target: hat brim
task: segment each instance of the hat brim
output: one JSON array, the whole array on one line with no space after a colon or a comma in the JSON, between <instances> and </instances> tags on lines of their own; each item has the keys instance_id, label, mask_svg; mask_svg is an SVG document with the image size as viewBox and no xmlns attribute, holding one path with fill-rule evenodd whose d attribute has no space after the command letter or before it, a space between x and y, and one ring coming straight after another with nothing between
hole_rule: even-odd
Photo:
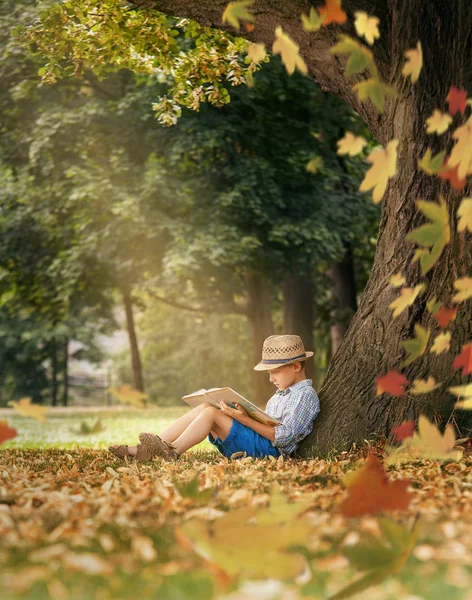
<instances>
[{"instance_id":1,"label":"hat brim","mask_svg":"<svg viewBox=\"0 0 472 600\"><path fill-rule=\"evenodd\" d=\"M310 351L305 352L306 356L303 358L299 358L292 360L288 362L282 362L278 364L264 364L261 360L254 368L254 370L259 371L269 370L273 370L280 367L292 364L296 362L303 362L309 358L313 356L314 353Z\"/></svg>"}]
</instances>

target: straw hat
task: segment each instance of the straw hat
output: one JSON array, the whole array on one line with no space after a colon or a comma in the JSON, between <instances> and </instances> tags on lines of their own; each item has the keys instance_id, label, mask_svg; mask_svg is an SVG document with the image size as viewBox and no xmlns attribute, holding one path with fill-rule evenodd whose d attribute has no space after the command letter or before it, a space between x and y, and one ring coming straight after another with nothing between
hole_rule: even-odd
<instances>
[{"instance_id":1,"label":"straw hat","mask_svg":"<svg viewBox=\"0 0 472 600\"><path fill-rule=\"evenodd\" d=\"M303 361L314 355L312 351L305 352L304 343L298 335L283 334L285 335L274 335L267 337L263 344L262 355L262 360L254 368L254 370L262 371L263 370L271 370L286 365Z\"/></svg>"}]
</instances>

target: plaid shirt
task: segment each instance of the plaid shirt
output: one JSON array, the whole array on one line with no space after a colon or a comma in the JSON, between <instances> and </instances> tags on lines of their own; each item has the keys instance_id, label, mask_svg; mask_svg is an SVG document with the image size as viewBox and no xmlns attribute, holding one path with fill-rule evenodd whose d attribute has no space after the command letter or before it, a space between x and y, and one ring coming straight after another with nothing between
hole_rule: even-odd
<instances>
[{"instance_id":1,"label":"plaid shirt","mask_svg":"<svg viewBox=\"0 0 472 600\"><path fill-rule=\"evenodd\" d=\"M297 448L299 442L311 432L313 427L313 422L320 412L320 403L316 392L312 385L312 379L306 379L296 383L284 390L278 390L268 401L265 411L270 416L278 420L283 424L275 427L275 439L272 443L283 455L288 456Z\"/></svg>"}]
</instances>

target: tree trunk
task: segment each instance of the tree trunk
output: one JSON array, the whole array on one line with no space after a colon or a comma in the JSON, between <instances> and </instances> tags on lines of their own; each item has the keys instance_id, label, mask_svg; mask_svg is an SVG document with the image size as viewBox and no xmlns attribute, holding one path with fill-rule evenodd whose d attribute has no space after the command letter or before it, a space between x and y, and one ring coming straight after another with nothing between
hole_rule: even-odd
<instances>
[{"instance_id":1,"label":"tree trunk","mask_svg":"<svg viewBox=\"0 0 472 600\"><path fill-rule=\"evenodd\" d=\"M136 334L133 313L133 305L130 291L128 287L124 287L122 290L126 316L127 329L130 343L131 361L133 381L133 388L144 393L144 387L139 349Z\"/></svg>"},{"instance_id":2,"label":"tree trunk","mask_svg":"<svg viewBox=\"0 0 472 600\"><path fill-rule=\"evenodd\" d=\"M331 337L331 358L335 354L341 343L345 335L353 316L357 310L356 289L352 248L350 242L345 243L346 251L344 258L339 262L332 265L327 272L332 281L329 293L332 303L332 309L330 312L332 323L330 327Z\"/></svg>"},{"instance_id":3,"label":"tree trunk","mask_svg":"<svg viewBox=\"0 0 472 600\"><path fill-rule=\"evenodd\" d=\"M68 372L68 361L69 357L68 352L69 344L69 340L70 339L66 338L64 348L64 361L63 384L63 406L68 406L68 395L69 391Z\"/></svg>"},{"instance_id":4,"label":"tree trunk","mask_svg":"<svg viewBox=\"0 0 472 600\"><path fill-rule=\"evenodd\" d=\"M283 288L283 311L284 333L299 335L303 342L306 350L315 351L314 336L314 283L312 278L304 277L298 274L290 274L285 277ZM306 361L306 369L305 373L307 378L314 379L314 356Z\"/></svg>"},{"instance_id":5,"label":"tree trunk","mask_svg":"<svg viewBox=\"0 0 472 600\"><path fill-rule=\"evenodd\" d=\"M57 403L58 385L57 377L58 371L57 348L57 344L54 338L51 343L51 375L52 379L51 384L51 405L56 407Z\"/></svg>"},{"instance_id":6,"label":"tree trunk","mask_svg":"<svg viewBox=\"0 0 472 600\"><path fill-rule=\"evenodd\" d=\"M446 99L451 85L472 92L472 57L471 46L472 14L469 0L364 0L344 0L342 5L349 18L345 26L329 25L312 34L302 30L299 14L308 14L312 3L307 0L280 2L257 1L249 8L256 18L253 32L240 32L250 40L272 46L276 26L280 25L298 44L311 76L327 91L340 95L361 117L383 147L394 137L399 140L396 176L391 179L383 199L376 254L371 275L347 335L332 360L320 392L321 410L312 432L299 447L300 456L323 454L334 447L343 448L376 434L387 434L405 419L414 419L421 413L437 416L440 421L450 416L455 400L446 387L461 384L461 370L451 370L452 357L459 353L462 345L471 339L470 300L461 304L452 327L451 350L436 355L430 351L432 341L439 332L437 324L426 309L426 302L434 297L450 306L455 279L472 275L472 257L469 232L458 233L456 212L462 197L471 195L470 183L462 192L455 192L448 181L429 176L418 168L418 160L430 145L434 154L443 149L451 151L452 133L459 121L457 114L449 131L441 137L426 135L425 121L436 109L447 110ZM396 99L387 98L383 113L379 114L371 102L361 103L352 85L367 78L365 72L345 79L344 70L348 57L333 55L329 50L341 32L356 38L353 15L358 9L379 17L381 36L371 48L381 79L400 93ZM407 233L427 221L417 209L415 201L420 198L437 201L441 192L447 203L451 226L451 240L432 269L422 278L418 262L411 262L417 245L405 240ZM376 395L375 377L399 366L406 355L400 341L414 337L414 323L431 328L432 336L425 353L401 372L410 380L432 376L443 385L425 402L422 396L394 398L388 394ZM231 29L221 24L221 16L227 0L134 0L138 4L152 6L164 13L192 18L207 26ZM428 283L426 292L394 320L389 305L400 293L387 283L389 276L400 272L405 276L407 286L412 287L422 281ZM406 50L416 47L418 39L422 43L423 66L418 82L413 84L402 76Z\"/></svg>"},{"instance_id":7,"label":"tree trunk","mask_svg":"<svg viewBox=\"0 0 472 600\"><path fill-rule=\"evenodd\" d=\"M270 287L265 275L256 273L250 273L246 275L246 281L248 296L247 314L252 330L253 362L253 367L261 360L263 343L266 338L274 334L274 330L271 309ZM265 405L272 395L276 392L276 388L270 383L267 372L253 371L253 389L254 397L253 401L257 406L265 407Z\"/></svg>"}]
</instances>

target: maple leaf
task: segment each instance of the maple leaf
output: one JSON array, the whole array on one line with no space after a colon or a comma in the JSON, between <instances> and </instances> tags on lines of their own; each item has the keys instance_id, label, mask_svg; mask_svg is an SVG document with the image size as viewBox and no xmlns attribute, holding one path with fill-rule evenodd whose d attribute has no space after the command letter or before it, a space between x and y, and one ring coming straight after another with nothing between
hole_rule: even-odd
<instances>
[{"instance_id":1,"label":"maple leaf","mask_svg":"<svg viewBox=\"0 0 472 600\"><path fill-rule=\"evenodd\" d=\"M302 13L302 26L305 31L309 32L318 31L322 25L326 18L326 14L321 18L319 14L314 7L311 7L309 17L308 17Z\"/></svg>"},{"instance_id":2,"label":"maple leaf","mask_svg":"<svg viewBox=\"0 0 472 600\"><path fill-rule=\"evenodd\" d=\"M426 120L427 134L436 133L440 134L444 133L452 122L452 117L446 113L442 113L439 109L435 109L430 117Z\"/></svg>"},{"instance_id":3,"label":"maple leaf","mask_svg":"<svg viewBox=\"0 0 472 600\"><path fill-rule=\"evenodd\" d=\"M450 392L458 397L458 399L465 398L462 400L455 403L455 408L459 408L465 410L472 410L472 383L468 383L470 384L460 386L456 386L448 388Z\"/></svg>"},{"instance_id":4,"label":"maple leaf","mask_svg":"<svg viewBox=\"0 0 472 600\"><path fill-rule=\"evenodd\" d=\"M1 420L0 423L0 445L7 440L15 438L17 436L17 432L15 428L10 428L6 420Z\"/></svg>"},{"instance_id":5,"label":"maple leaf","mask_svg":"<svg viewBox=\"0 0 472 600\"><path fill-rule=\"evenodd\" d=\"M408 390L410 394L416 395L428 393L441 386L440 384L436 384L435 379L430 375L427 380L415 379L412 384L412 387Z\"/></svg>"},{"instance_id":6,"label":"maple leaf","mask_svg":"<svg viewBox=\"0 0 472 600\"><path fill-rule=\"evenodd\" d=\"M353 91L357 91L360 102L364 102L369 99L370 99L379 112L383 113L384 104L386 95L390 95L397 98L398 94L394 88L383 83L376 77L371 78L353 85Z\"/></svg>"},{"instance_id":7,"label":"maple leaf","mask_svg":"<svg viewBox=\"0 0 472 600\"><path fill-rule=\"evenodd\" d=\"M347 21L347 17L346 13L342 10L341 5L341 0L326 0L325 5L318 7L318 10L320 17L324 18L323 25L324 27L331 23L337 23L342 24Z\"/></svg>"},{"instance_id":8,"label":"maple leaf","mask_svg":"<svg viewBox=\"0 0 472 600\"><path fill-rule=\"evenodd\" d=\"M394 287L399 287L405 283L406 281L405 277L400 273L398 273L393 275L389 278L388 283Z\"/></svg>"},{"instance_id":9,"label":"maple leaf","mask_svg":"<svg viewBox=\"0 0 472 600\"><path fill-rule=\"evenodd\" d=\"M307 163L306 170L309 172L314 174L320 170L323 166L323 161L321 157L315 157Z\"/></svg>"},{"instance_id":10,"label":"maple leaf","mask_svg":"<svg viewBox=\"0 0 472 600\"><path fill-rule=\"evenodd\" d=\"M386 392L394 396L405 396L404 386L409 382L406 377L394 369L382 376L379 376L374 380L377 385L377 390L376 395L378 396Z\"/></svg>"},{"instance_id":11,"label":"maple leaf","mask_svg":"<svg viewBox=\"0 0 472 600\"><path fill-rule=\"evenodd\" d=\"M408 306L412 305L416 298L425 291L426 287L426 283L422 283L417 285L413 288L401 288L400 296L395 299L389 306L393 311L394 309L393 316L394 319L402 313Z\"/></svg>"},{"instance_id":12,"label":"maple leaf","mask_svg":"<svg viewBox=\"0 0 472 600\"><path fill-rule=\"evenodd\" d=\"M457 128L454 132L452 137L456 142L451 152L448 162L448 166L453 167L458 167L457 173L458 179L464 179L472 167L472 118L469 118L463 126Z\"/></svg>"},{"instance_id":13,"label":"maple leaf","mask_svg":"<svg viewBox=\"0 0 472 600\"><path fill-rule=\"evenodd\" d=\"M434 353L439 354L450 349L451 332L444 332L446 333L441 333L437 335L435 339L432 347L430 351Z\"/></svg>"},{"instance_id":14,"label":"maple leaf","mask_svg":"<svg viewBox=\"0 0 472 600\"><path fill-rule=\"evenodd\" d=\"M410 483L410 479L404 479L389 481L382 463L376 455L370 453L361 469L345 478L345 483L348 488L348 497L339 504L338 510L343 516L349 518L407 509L414 494L406 490Z\"/></svg>"},{"instance_id":15,"label":"maple leaf","mask_svg":"<svg viewBox=\"0 0 472 600\"><path fill-rule=\"evenodd\" d=\"M455 295L452 300L455 303L460 303L472 297L472 277L462 277L454 281L453 285L458 291Z\"/></svg>"},{"instance_id":16,"label":"maple leaf","mask_svg":"<svg viewBox=\"0 0 472 600\"><path fill-rule=\"evenodd\" d=\"M457 214L459 218L457 229L458 232L465 231L463 230L468 229L472 234L472 198L463 198L458 210Z\"/></svg>"},{"instance_id":17,"label":"maple leaf","mask_svg":"<svg viewBox=\"0 0 472 600\"><path fill-rule=\"evenodd\" d=\"M454 360L452 365L454 369L458 369L463 368L462 375L463 376L470 374L472 371L472 343L469 343L462 346L461 353L456 356Z\"/></svg>"},{"instance_id":18,"label":"maple leaf","mask_svg":"<svg viewBox=\"0 0 472 600\"><path fill-rule=\"evenodd\" d=\"M427 309L432 315L436 312L442 307L443 303L439 301L438 302L435 295L433 298L429 300L426 304Z\"/></svg>"},{"instance_id":19,"label":"maple leaf","mask_svg":"<svg viewBox=\"0 0 472 600\"><path fill-rule=\"evenodd\" d=\"M402 75L406 78L409 74L411 77L411 82L414 83L418 80L422 67L423 61L422 49L420 40L419 42L418 40L416 48L406 51L405 54L407 61L402 70Z\"/></svg>"},{"instance_id":20,"label":"maple leaf","mask_svg":"<svg viewBox=\"0 0 472 600\"><path fill-rule=\"evenodd\" d=\"M450 240L450 234L449 217L446 202L441 194L439 204L435 202L430 202L422 200L417 200L416 204L423 214L429 218L432 222L421 226L406 235L406 239L410 241L414 241L427 248L416 249L413 259L413 263L419 259L423 276L432 268L439 258L445 246ZM431 250L426 249L431 246Z\"/></svg>"},{"instance_id":21,"label":"maple leaf","mask_svg":"<svg viewBox=\"0 0 472 600\"><path fill-rule=\"evenodd\" d=\"M31 397L26 397L24 398L20 398L18 402L14 401L9 401L8 405L13 407L20 415L33 418L41 422L46 422L46 414L49 408L41 406L37 404L31 404Z\"/></svg>"},{"instance_id":22,"label":"maple leaf","mask_svg":"<svg viewBox=\"0 0 472 600\"><path fill-rule=\"evenodd\" d=\"M445 164L441 166L438 175L441 179L445 180L449 180L451 185L455 190L459 191L463 189L465 185L466 181L465 177L462 179L458 177L458 166L454 167L449 167L449 157Z\"/></svg>"},{"instance_id":23,"label":"maple leaf","mask_svg":"<svg viewBox=\"0 0 472 600\"><path fill-rule=\"evenodd\" d=\"M445 154L445 151L440 152L433 157L430 149L428 148L422 158L418 160L418 166L425 172L429 175L433 175L438 173L442 167Z\"/></svg>"},{"instance_id":24,"label":"maple leaf","mask_svg":"<svg viewBox=\"0 0 472 600\"><path fill-rule=\"evenodd\" d=\"M248 48L247 55L245 61L246 63L251 62L257 64L264 60L266 56L266 52L265 45L261 43L251 43Z\"/></svg>"},{"instance_id":25,"label":"maple leaf","mask_svg":"<svg viewBox=\"0 0 472 600\"><path fill-rule=\"evenodd\" d=\"M240 27L240 21L248 21L250 22L255 21L253 15L247 11L247 7L251 6L254 2L254 0L243 0L235 2L230 2L226 7L223 13L222 20L223 23L228 23L234 27L239 31Z\"/></svg>"},{"instance_id":26,"label":"maple leaf","mask_svg":"<svg viewBox=\"0 0 472 600\"><path fill-rule=\"evenodd\" d=\"M400 342L406 351L410 353L409 357L403 361L400 365L402 367L409 365L417 358L423 354L426 348L430 334L430 330L425 328L418 324L415 324L414 328L417 337L415 338Z\"/></svg>"},{"instance_id":27,"label":"maple leaf","mask_svg":"<svg viewBox=\"0 0 472 600\"><path fill-rule=\"evenodd\" d=\"M371 51L351 37L343 34L338 35L338 43L330 48L330 52L335 55L340 54L349 54L349 58L346 64L345 75L348 76L361 72L367 68L373 77L378 80L377 68Z\"/></svg>"},{"instance_id":28,"label":"maple leaf","mask_svg":"<svg viewBox=\"0 0 472 600\"><path fill-rule=\"evenodd\" d=\"M133 405L143 409L145 405L143 401L148 395L131 387L128 383L118 388L113 387L107 390L118 399L121 403Z\"/></svg>"},{"instance_id":29,"label":"maple leaf","mask_svg":"<svg viewBox=\"0 0 472 600\"><path fill-rule=\"evenodd\" d=\"M372 45L375 39L380 37L379 29L378 31L379 18L373 16L369 16L366 12L362 11L357 11L354 13L355 17L355 24L356 31L359 37L364 37L369 44Z\"/></svg>"},{"instance_id":30,"label":"maple leaf","mask_svg":"<svg viewBox=\"0 0 472 600\"><path fill-rule=\"evenodd\" d=\"M287 71L291 76L297 67L299 71L305 74L307 73L307 67L304 61L299 54L299 47L288 35L284 33L281 27L278 25L275 31L276 39L273 44L272 50L274 54L280 54L282 61L285 66Z\"/></svg>"},{"instance_id":31,"label":"maple leaf","mask_svg":"<svg viewBox=\"0 0 472 600\"><path fill-rule=\"evenodd\" d=\"M458 309L458 307L453 308L449 309L444 306L443 305L440 309L433 313L433 315L436 319L438 323L440 328L443 329L449 325L449 323L455 320Z\"/></svg>"},{"instance_id":32,"label":"maple leaf","mask_svg":"<svg viewBox=\"0 0 472 600\"><path fill-rule=\"evenodd\" d=\"M455 87L451 86L446 100L449 106L449 112L452 116L457 112L461 112L463 115L466 107L466 102L467 94L466 90L462 90Z\"/></svg>"},{"instance_id":33,"label":"maple leaf","mask_svg":"<svg viewBox=\"0 0 472 600\"><path fill-rule=\"evenodd\" d=\"M337 141L338 148L337 153L339 155L344 155L355 156L360 153L363 149L367 142L364 138L360 136L356 136L350 132L346 132L343 138Z\"/></svg>"},{"instance_id":34,"label":"maple leaf","mask_svg":"<svg viewBox=\"0 0 472 600\"><path fill-rule=\"evenodd\" d=\"M406 438L413 436L415 428L415 421L405 421L400 425L392 429L392 433L395 437L397 441L401 441Z\"/></svg>"},{"instance_id":35,"label":"maple leaf","mask_svg":"<svg viewBox=\"0 0 472 600\"><path fill-rule=\"evenodd\" d=\"M399 141L393 138L388 144L386 149L381 148L375 150L365 159L373 165L367 172L359 188L359 191L367 191L373 188L373 201L376 205L382 199L387 187L389 178L396 176L397 148Z\"/></svg>"}]
</instances>

